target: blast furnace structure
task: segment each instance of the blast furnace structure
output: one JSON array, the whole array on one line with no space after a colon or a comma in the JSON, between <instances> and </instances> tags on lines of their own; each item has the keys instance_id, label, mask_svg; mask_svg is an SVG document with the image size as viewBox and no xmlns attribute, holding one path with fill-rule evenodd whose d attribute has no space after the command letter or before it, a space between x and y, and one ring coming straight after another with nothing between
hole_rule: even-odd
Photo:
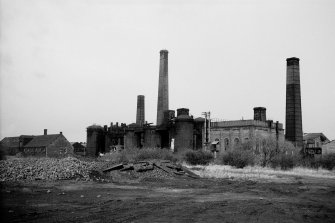
<instances>
[{"instance_id":1,"label":"blast furnace structure","mask_svg":"<svg viewBox=\"0 0 335 223\"><path fill-rule=\"evenodd\" d=\"M155 126L145 120L145 99L144 95L137 95L137 103L136 122L128 125L121 123L121 125L111 123L109 127L105 126L94 125L87 127L87 154L92 156L118 149L139 148L174 148L174 152L179 152L189 149L202 149L206 143L212 151L223 152L232 149L237 145L252 139L258 135L267 136L276 136L277 140L284 139L284 131L281 123L266 119L266 110L263 106L254 108L254 119L248 120L225 121L219 122L211 122L201 117L195 118L190 114L188 108L178 108L176 116L174 110L170 110L169 105L168 59L168 50L160 50L158 91L157 110L157 121ZM210 136L211 142L206 142L205 132L211 127Z\"/></svg>"}]
</instances>

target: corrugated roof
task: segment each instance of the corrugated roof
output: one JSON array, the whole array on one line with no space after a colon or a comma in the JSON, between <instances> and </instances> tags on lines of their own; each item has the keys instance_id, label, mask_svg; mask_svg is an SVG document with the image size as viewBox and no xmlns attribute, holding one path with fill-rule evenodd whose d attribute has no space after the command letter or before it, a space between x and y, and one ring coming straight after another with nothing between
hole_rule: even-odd
<instances>
[{"instance_id":1,"label":"corrugated roof","mask_svg":"<svg viewBox=\"0 0 335 223\"><path fill-rule=\"evenodd\" d=\"M53 134L49 135L43 135L37 136L33 139L27 144L23 147L43 147L47 146L57 139L57 137L61 135L62 134Z\"/></svg>"}]
</instances>

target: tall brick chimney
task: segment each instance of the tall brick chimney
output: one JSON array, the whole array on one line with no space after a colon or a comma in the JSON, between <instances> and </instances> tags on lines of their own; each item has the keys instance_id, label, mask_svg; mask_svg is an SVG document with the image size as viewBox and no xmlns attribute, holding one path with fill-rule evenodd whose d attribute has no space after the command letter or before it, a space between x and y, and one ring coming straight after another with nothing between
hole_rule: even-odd
<instances>
[{"instance_id":1,"label":"tall brick chimney","mask_svg":"<svg viewBox=\"0 0 335 223\"><path fill-rule=\"evenodd\" d=\"M166 50L161 50L160 53L160 57L159 78L158 96L157 111L157 123L156 121L157 126L163 124L164 120L164 111L168 110L169 108L169 101L168 80L168 51Z\"/></svg>"},{"instance_id":2,"label":"tall brick chimney","mask_svg":"<svg viewBox=\"0 0 335 223\"><path fill-rule=\"evenodd\" d=\"M44 135L47 135L47 129L44 129Z\"/></svg>"},{"instance_id":3,"label":"tall brick chimney","mask_svg":"<svg viewBox=\"0 0 335 223\"><path fill-rule=\"evenodd\" d=\"M144 126L143 125L145 122L145 99L144 95L138 95L137 98L137 107L136 120L136 124L140 126Z\"/></svg>"},{"instance_id":4,"label":"tall brick chimney","mask_svg":"<svg viewBox=\"0 0 335 223\"><path fill-rule=\"evenodd\" d=\"M302 148L303 144L302 116L301 101L300 77L299 58L294 57L286 59L287 63L287 68L286 91L286 129L285 136L286 140L291 141L297 148Z\"/></svg>"}]
</instances>

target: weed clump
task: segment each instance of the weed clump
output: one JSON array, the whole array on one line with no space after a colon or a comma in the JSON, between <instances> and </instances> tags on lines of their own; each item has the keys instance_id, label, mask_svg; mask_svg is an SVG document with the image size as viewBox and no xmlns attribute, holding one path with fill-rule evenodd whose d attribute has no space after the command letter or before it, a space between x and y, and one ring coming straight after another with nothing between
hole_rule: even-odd
<instances>
[{"instance_id":1,"label":"weed clump","mask_svg":"<svg viewBox=\"0 0 335 223\"><path fill-rule=\"evenodd\" d=\"M194 150L190 150L186 152L185 152L184 156L184 160L189 164L194 165L208 165L213 159L214 158L212 153L210 152L200 150L192 151Z\"/></svg>"},{"instance_id":2,"label":"weed clump","mask_svg":"<svg viewBox=\"0 0 335 223\"><path fill-rule=\"evenodd\" d=\"M335 155L334 153L332 154L326 154L322 156L321 161L321 165L324 169L333 170L335 167Z\"/></svg>"},{"instance_id":3,"label":"weed clump","mask_svg":"<svg viewBox=\"0 0 335 223\"><path fill-rule=\"evenodd\" d=\"M236 149L234 150L229 151L221 156L221 159L223 164L233 166L239 168L243 168L246 166L253 166L254 164L254 155L251 150Z\"/></svg>"}]
</instances>

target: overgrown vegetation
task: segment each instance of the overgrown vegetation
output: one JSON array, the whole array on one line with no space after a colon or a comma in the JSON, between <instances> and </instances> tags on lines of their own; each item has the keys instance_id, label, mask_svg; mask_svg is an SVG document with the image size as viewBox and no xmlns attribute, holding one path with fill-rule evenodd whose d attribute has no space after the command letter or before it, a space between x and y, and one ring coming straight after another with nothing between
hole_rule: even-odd
<instances>
[{"instance_id":1,"label":"overgrown vegetation","mask_svg":"<svg viewBox=\"0 0 335 223\"><path fill-rule=\"evenodd\" d=\"M227 152L219 155L215 162L217 164L221 164L233 166L239 168L243 168L247 166L253 166L270 167L274 169L290 170L296 167L303 167L316 169L321 168L331 170L335 169L335 154L325 154L319 157L311 157L305 156L289 142L285 141L281 141L277 142L275 138L266 138L258 137L255 139L251 140L236 147ZM140 149L136 148L127 148L127 149L117 152L108 153L103 156L98 158L98 160L107 161L114 163L134 162L143 160L158 159L169 160L173 162L185 162L191 165L208 165L209 163L214 161L213 153L208 151L196 150L188 150L181 154L177 154L167 149L151 148L144 148Z\"/></svg>"},{"instance_id":2,"label":"overgrown vegetation","mask_svg":"<svg viewBox=\"0 0 335 223\"><path fill-rule=\"evenodd\" d=\"M185 161L189 164L194 165L206 165L210 163L213 159L214 158L212 153L207 151L198 150L194 151L195 150L190 150L186 152L185 153L183 157Z\"/></svg>"},{"instance_id":3,"label":"overgrown vegetation","mask_svg":"<svg viewBox=\"0 0 335 223\"><path fill-rule=\"evenodd\" d=\"M250 150L243 150L242 148L238 148L234 150L232 150L224 154L220 157L223 164L233 166L239 168L243 168L246 166L250 166L254 165L254 162L255 158L253 152Z\"/></svg>"},{"instance_id":4,"label":"overgrown vegetation","mask_svg":"<svg viewBox=\"0 0 335 223\"><path fill-rule=\"evenodd\" d=\"M136 148L128 148L128 149L116 152L107 153L103 156L98 158L100 160L108 161L114 163L134 162L143 160L158 159L169 160L173 162L175 162L178 160L177 155L173 154L172 151L166 149L150 148L144 148L140 149Z\"/></svg>"},{"instance_id":5,"label":"overgrown vegetation","mask_svg":"<svg viewBox=\"0 0 335 223\"><path fill-rule=\"evenodd\" d=\"M265 167L270 167L276 169L288 170L297 167L304 167L317 169L320 168L331 170L335 168L335 154L325 154L321 156L315 157L306 156L293 146L292 143L285 141L278 141L272 137L256 137L254 139L242 144L225 153L220 155L217 163L220 164L230 165L239 168L243 168L247 166L253 166L255 165Z\"/></svg>"}]
</instances>

